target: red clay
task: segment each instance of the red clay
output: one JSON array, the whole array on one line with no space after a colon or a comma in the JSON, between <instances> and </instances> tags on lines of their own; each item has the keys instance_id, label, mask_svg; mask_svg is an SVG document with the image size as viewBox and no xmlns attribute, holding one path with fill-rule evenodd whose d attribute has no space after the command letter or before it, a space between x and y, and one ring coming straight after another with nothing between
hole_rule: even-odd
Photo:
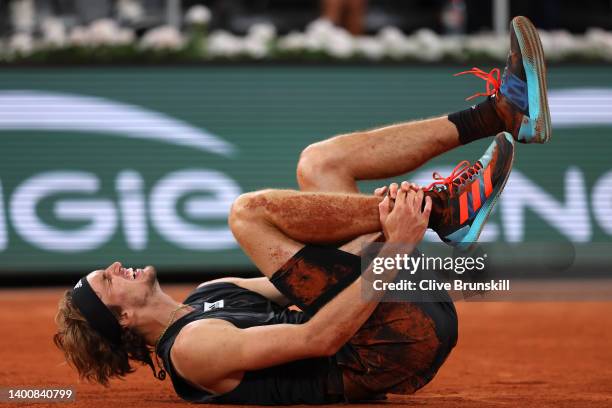
<instances>
[{"instance_id":1,"label":"red clay","mask_svg":"<svg viewBox=\"0 0 612 408\"><path fill-rule=\"evenodd\" d=\"M408 407L612 407L612 302L534 303L461 303L457 304L460 326L459 343L433 382L411 397L391 397L388 402L376 406L396 404ZM51 341L55 328L53 318L62 289L0 290L0 320L2 327L0 346L0 386L31 387L74 386L77 393L77 404L16 404L12 406L57 407L65 406L93 408L97 407L132 408L176 407L183 402L174 395L169 379L161 383L154 379L149 367L142 367L123 381L113 381L111 389L80 382L75 372L63 362L63 358ZM174 286L165 289L182 299L192 287Z\"/></svg>"}]
</instances>

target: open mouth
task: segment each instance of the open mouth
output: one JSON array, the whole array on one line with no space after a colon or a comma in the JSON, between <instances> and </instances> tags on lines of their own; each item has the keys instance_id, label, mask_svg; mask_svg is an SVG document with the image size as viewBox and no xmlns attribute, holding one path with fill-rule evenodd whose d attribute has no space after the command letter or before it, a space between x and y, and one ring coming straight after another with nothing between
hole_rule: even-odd
<instances>
[{"instance_id":1,"label":"open mouth","mask_svg":"<svg viewBox=\"0 0 612 408\"><path fill-rule=\"evenodd\" d=\"M122 272L124 278L130 280L135 280L142 276L144 272L144 270L143 269L123 268L122 266L121 270L121 274Z\"/></svg>"}]
</instances>

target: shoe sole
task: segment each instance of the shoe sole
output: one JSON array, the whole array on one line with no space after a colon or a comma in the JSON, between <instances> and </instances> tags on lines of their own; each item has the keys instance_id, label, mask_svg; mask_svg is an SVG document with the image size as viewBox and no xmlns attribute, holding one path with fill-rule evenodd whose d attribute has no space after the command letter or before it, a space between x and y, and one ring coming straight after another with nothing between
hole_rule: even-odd
<instances>
[{"instance_id":1,"label":"shoe sole","mask_svg":"<svg viewBox=\"0 0 612 408\"><path fill-rule=\"evenodd\" d=\"M475 218L466 235L456 246L459 249L463 251L470 251L477 242L486 223L508 180L513 167L515 149L514 140L511 134L507 132L504 132L505 137L512 145L512 155L510 163L510 169L506 174L501 184L496 186L493 191L492 199L485 203Z\"/></svg>"},{"instance_id":2,"label":"shoe sole","mask_svg":"<svg viewBox=\"0 0 612 408\"><path fill-rule=\"evenodd\" d=\"M551 139L551 122L547 96L546 68L542 44L536 29L529 19L522 16L518 16L512 20L512 26L517 37L523 59L523 65L528 79L528 83L533 83L533 79L537 79L538 87L538 99L537 104L539 108L539 113L535 122L534 137L534 142L545 143ZM533 88L530 86L530 95ZM535 78L532 77L535 72ZM530 107L532 102L530 99Z\"/></svg>"}]
</instances>

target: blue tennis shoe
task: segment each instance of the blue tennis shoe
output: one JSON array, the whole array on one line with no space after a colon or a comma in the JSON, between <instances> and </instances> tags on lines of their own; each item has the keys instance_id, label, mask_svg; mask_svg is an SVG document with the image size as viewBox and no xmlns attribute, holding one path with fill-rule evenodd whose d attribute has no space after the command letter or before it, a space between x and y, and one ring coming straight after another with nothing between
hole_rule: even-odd
<instances>
[{"instance_id":1,"label":"blue tennis shoe","mask_svg":"<svg viewBox=\"0 0 612 408\"><path fill-rule=\"evenodd\" d=\"M505 123L506 129L518 142L527 143L547 143L551 137L551 122L547 96L546 69L543 48L537 30L528 18L521 16L516 16L510 24L510 51L508 56L507 63L500 81L500 70L496 68L488 72L482 71L478 67L455 75L472 74L486 81L486 92L473 95L468 100L478 96L486 96L495 99L495 104L498 115Z\"/></svg>"},{"instance_id":2,"label":"blue tennis shoe","mask_svg":"<svg viewBox=\"0 0 612 408\"><path fill-rule=\"evenodd\" d=\"M434 173L435 181L425 188L425 195L432 199L432 210L428 226L435 231L444 242L461 250L469 250L477 242L486 222L502 192L511 172L514 158L514 139L508 132L502 132L496 136L494 140L482 157L473 164L467 161L460 162L448 177L442 177L439 173Z\"/></svg>"}]
</instances>

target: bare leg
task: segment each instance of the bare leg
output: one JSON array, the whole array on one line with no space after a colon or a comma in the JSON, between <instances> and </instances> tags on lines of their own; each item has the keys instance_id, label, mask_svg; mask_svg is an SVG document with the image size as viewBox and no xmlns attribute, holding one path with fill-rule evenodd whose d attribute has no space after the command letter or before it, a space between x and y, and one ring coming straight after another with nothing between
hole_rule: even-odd
<instances>
[{"instance_id":1,"label":"bare leg","mask_svg":"<svg viewBox=\"0 0 612 408\"><path fill-rule=\"evenodd\" d=\"M298 181L302 190L347 192L332 194L269 190L242 195L235 203L230 214L230 226L240 245L265 275L269 277L307 243L328 243L344 241L368 235L368 239L375 237L380 230L377 205L381 198L348 194L357 192L356 180L383 178L401 174L413 170L430 159L459 145L458 133L455 126L445 117L395 125L373 130L338 136L310 146L303 152L298 165ZM354 241L350 244L352 252L357 252L360 242Z\"/></svg>"},{"instance_id":2,"label":"bare leg","mask_svg":"<svg viewBox=\"0 0 612 408\"><path fill-rule=\"evenodd\" d=\"M306 243L318 244L345 241L367 234L380 231L380 227L378 205L382 198L357 194L301 192L288 190L266 190L242 195L234 202L230 215L229 223L233 233L244 251L264 274L269 277L283 265Z\"/></svg>"},{"instance_id":3,"label":"bare leg","mask_svg":"<svg viewBox=\"0 0 612 408\"><path fill-rule=\"evenodd\" d=\"M346 28L354 35L359 35L363 34L363 30L364 18L367 6L367 0L345 0L346 16Z\"/></svg>"},{"instance_id":4,"label":"bare leg","mask_svg":"<svg viewBox=\"0 0 612 408\"><path fill-rule=\"evenodd\" d=\"M322 16L337 25L340 25L343 9L343 0L322 0L321 3L322 12Z\"/></svg>"},{"instance_id":5,"label":"bare leg","mask_svg":"<svg viewBox=\"0 0 612 408\"><path fill-rule=\"evenodd\" d=\"M302 153L297 170L297 179L302 191L319 191L358 192L356 181L396 176L413 170L434 157L460 145L456 127L445 117L433 119L404 123L363 132L358 132L337 136L309 146ZM344 245L339 249L359 255L364 244L382 239L381 233L376 232L359 237Z\"/></svg>"},{"instance_id":6,"label":"bare leg","mask_svg":"<svg viewBox=\"0 0 612 408\"><path fill-rule=\"evenodd\" d=\"M356 181L379 179L400 175L415 169L434 157L460 145L457 128L445 117L404 123L367 131L337 136L309 146L302 152L297 170L298 183L302 191L335 191L358 192Z\"/></svg>"}]
</instances>

